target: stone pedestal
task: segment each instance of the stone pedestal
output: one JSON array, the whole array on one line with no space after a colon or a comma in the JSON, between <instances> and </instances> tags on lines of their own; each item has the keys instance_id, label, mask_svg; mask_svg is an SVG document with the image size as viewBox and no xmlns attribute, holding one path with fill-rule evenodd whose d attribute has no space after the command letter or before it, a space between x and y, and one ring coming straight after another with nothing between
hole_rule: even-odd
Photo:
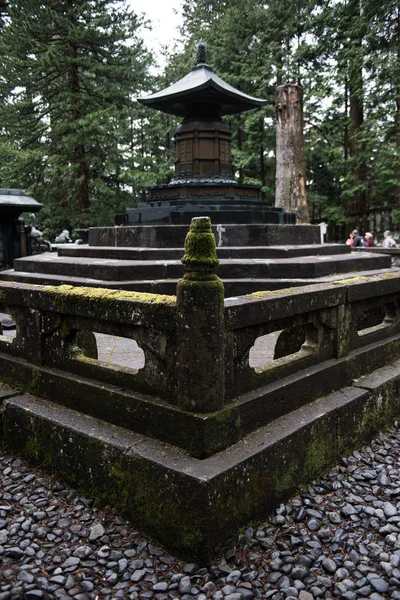
<instances>
[{"instance_id":1,"label":"stone pedestal","mask_svg":"<svg viewBox=\"0 0 400 600\"><path fill-rule=\"evenodd\" d=\"M177 324L178 344L177 348L178 382L178 401L181 408L198 412L213 412L222 408L224 401L225 378L224 351L224 288L222 282L214 273L215 268L219 262L216 255L215 237L212 232L210 218L200 217L192 220L191 228L185 242L185 254L182 260L186 270L184 278L179 280L177 288Z\"/></svg>"}]
</instances>

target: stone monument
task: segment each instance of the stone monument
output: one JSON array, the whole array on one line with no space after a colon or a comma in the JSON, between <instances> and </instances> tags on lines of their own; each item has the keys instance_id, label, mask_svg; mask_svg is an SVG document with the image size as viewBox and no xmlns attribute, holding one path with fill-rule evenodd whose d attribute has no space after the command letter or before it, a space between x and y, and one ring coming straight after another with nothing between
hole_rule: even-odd
<instances>
[{"instance_id":1,"label":"stone monument","mask_svg":"<svg viewBox=\"0 0 400 600\"><path fill-rule=\"evenodd\" d=\"M295 224L295 215L282 209L269 206L263 201L260 186L239 184L234 177L231 156L231 134L229 124L222 120L223 116L236 114L261 107L266 101L248 95L233 87L216 75L207 62L205 41L198 42L196 65L185 77L165 89L145 98L140 98L139 102L150 108L183 118L174 133L175 153L175 173L170 183L166 185L154 186L149 189L150 202L139 203L138 208L128 209L125 214L116 216L116 225L153 224L190 224L192 217L209 216L216 222L216 212L219 223L249 224L254 223Z\"/></svg>"}]
</instances>

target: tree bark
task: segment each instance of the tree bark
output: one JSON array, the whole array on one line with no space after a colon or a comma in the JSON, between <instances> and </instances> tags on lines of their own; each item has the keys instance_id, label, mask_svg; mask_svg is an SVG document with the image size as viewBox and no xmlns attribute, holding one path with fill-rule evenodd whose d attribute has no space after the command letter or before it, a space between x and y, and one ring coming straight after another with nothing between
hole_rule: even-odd
<instances>
[{"instance_id":1,"label":"tree bark","mask_svg":"<svg viewBox=\"0 0 400 600\"><path fill-rule=\"evenodd\" d=\"M363 99L358 87L355 92L350 81L350 128L348 141L349 147L349 156L351 160L350 164L354 181L360 184L359 189L355 192L352 210L356 212L361 212L365 210L366 206L366 194L365 190L366 174L362 157L360 157L360 150L357 138L363 124L364 120ZM362 70L357 68L357 73L353 75L355 79L362 82Z\"/></svg>"},{"instance_id":2,"label":"tree bark","mask_svg":"<svg viewBox=\"0 0 400 600\"><path fill-rule=\"evenodd\" d=\"M362 61L359 57L362 55L363 33L356 27L361 18L361 9L359 0L349 0L348 7L351 27L356 29L351 41L356 51L349 52L349 62L348 66L349 78L348 84L350 125L348 142L349 156L349 166L353 181L352 185L357 184L357 188L351 205L347 207L347 212L363 212L366 208L366 171L365 162L358 137L363 125L364 117L363 78Z\"/></svg>"},{"instance_id":3,"label":"tree bark","mask_svg":"<svg viewBox=\"0 0 400 600\"><path fill-rule=\"evenodd\" d=\"M88 212L90 207L89 188L89 170L86 155L86 149L83 142L75 144L74 153L74 160L76 168L76 173L78 185L77 194L78 208L81 215ZM79 73L77 61L78 57L77 45L73 39L70 43L71 51L70 76L70 88L72 104L72 116L73 122L77 125L84 115L80 99L81 90ZM73 8L73 0L68 0L67 4L69 13L70 20L74 21ZM86 222L81 218L80 226L86 226Z\"/></svg>"},{"instance_id":4,"label":"tree bark","mask_svg":"<svg viewBox=\"0 0 400 600\"><path fill-rule=\"evenodd\" d=\"M306 196L306 174L304 152L303 123L303 88L297 84L285 84L277 87L275 100L276 122L276 193L275 206L284 208L287 212L295 212L298 223L309 223L309 211Z\"/></svg>"},{"instance_id":5,"label":"tree bark","mask_svg":"<svg viewBox=\"0 0 400 600\"><path fill-rule=\"evenodd\" d=\"M395 118L396 126L396 150L400 156L400 83L398 83L396 87L396 114ZM400 7L397 10L397 26L396 35L397 57L397 68L400 69ZM400 162L399 160L396 169L396 177L397 181L396 190L396 203L398 207L400 204Z\"/></svg>"}]
</instances>

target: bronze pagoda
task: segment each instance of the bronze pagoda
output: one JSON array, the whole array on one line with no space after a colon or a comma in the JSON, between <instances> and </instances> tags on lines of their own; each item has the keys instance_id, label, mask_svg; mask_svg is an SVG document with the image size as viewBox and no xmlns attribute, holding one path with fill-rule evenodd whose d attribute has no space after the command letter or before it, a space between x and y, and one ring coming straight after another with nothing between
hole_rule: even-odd
<instances>
[{"instance_id":1,"label":"bronze pagoda","mask_svg":"<svg viewBox=\"0 0 400 600\"><path fill-rule=\"evenodd\" d=\"M236 114L262 106L266 101L248 95L236 89L217 76L206 61L206 44L202 39L198 45L196 65L185 77L165 89L138 101L147 107L183 118L174 135L175 153L175 175L168 184L149 188L150 201L139 204L137 208L128 210L124 215L117 215L115 224L188 224L194 216L210 216L218 223L278 223L295 224L295 216L280 209L268 206L262 201L261 186L239 184L234 180L231 157L231 137L230 126L222 120L222 116Z\"/></svg>"}]
</instances>

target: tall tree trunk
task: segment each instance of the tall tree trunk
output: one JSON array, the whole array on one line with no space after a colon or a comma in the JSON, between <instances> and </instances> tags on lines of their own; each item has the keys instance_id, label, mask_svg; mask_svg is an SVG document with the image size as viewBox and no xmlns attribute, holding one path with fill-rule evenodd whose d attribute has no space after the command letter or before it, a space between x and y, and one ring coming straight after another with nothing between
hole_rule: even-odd
<instances>
[{"instance_id":1,"label":"tall tree trunk","mask_svg":"<svg viewBox=\"0 0 400 600\"><path fill-rule=\"evenodd\" d=\"M362 34L359 28L353 39L357 52L349 52L349 99L350 119L349 142L349 156L350 160L349 164L353 178L353 185L357 184L357 190L354 195L352 211L361 212L366 209L366 171L360 145L357 139L364 121L363 86L362 60L360 60L363 38ZM360 0L350 0L348 7L350 14L350 23L356 25L361 18L360 9Z\"/></svg>"},{"instance_id":2,"label":"tall tree trunk","mask_svg":"<svg viewBox=\"0 0 400 600\"><path fill-rule=\"evenodd\" d=\"M262 188L264 188L266 183L266 176L265 161L264 154L265 150L263 141L261 141L259 157L260 162L259 173ZM261 140L265 139L264 138L264 120L262 117L260 120L260 124ZM265 199L265 193L263 189L262 194L263 201Z\"/></svg>"},{"instance_id":3,"label":"tall tree trunk","mask_svg":"<svg viewBox=\"0 0 400 600\"><path fill-rule=\"evenodd\" d=\"M353 210L360 212L365 210L366 206L366 193L365 189L366 177L365 169L363 165L363 161L360 155L360 149L357 137L360 131L364 121L363 101L358 86L353 88L350 82L350 120L349 143L349 147L350 167L353 175L354 183L361 185L355 193L353 202L354 206ZM362 69L355 75L358 82L362 81Z\"/></svg>"},{"instance_id":4,"label":"tall tree trunk","mask_svg":"<svg viewBox=\"0 0 400 600\"><path fill-rule=\"evenodd\" d=\"M78 203L79 213L84 213L88 212L90 204L89 195L89 170L86 157L86 150L83 142L75 144L74 153L74 158L78 183ZM78 56L77 47L74 41L71 41L70 86L72 99L73 111L72 117L77 126L79 121L84 115L80 100L80 81L77 60ZM73 0L68 0L69 17L72 22L74 20L73 9ZM86 226L85 221L80 224Z\"/></svg>"},{"instance_id":5,"label":"tall tree trunk","mask_svg":"<svg viewBox=\"0 0 400 600\"><path fill-rule=\"evenodd\" d=\"M397 87L396 108L396 144L397 156L400 156L400 86ZM400 205L400 160L398 160L397 165L395 169L395 173L397 184L396 183L395 199L396 205Z\"/></svg>"},{"instance_id":6,"label":"tall tree trunk","mask_svg":"<svg viewBox=\"0 0 400 600\"><path fill-rule=\"evenodd\" d=\"M309 223L309 211L306 196L306 174L304 152L303 123L303 88L296 84L285 84L277 87L275 100L276 122L276 193L275 206L284 208L287 212L296 212L297 223Z\"/></svg>"},{"instance_id":7,"label":"tall tree trunk","mask_svg":"<svg viewBox=\"0 0 400 600\"><path fill-rule=\"evenodd\" d=\"M88 212L90 204L89 197L89 172L87 164L85 148L84 144L78 144L75 146L74 157L77 165L78 192L78 204L80 214ZM82 222L81 225L86 226L86 222Z\"/></svg>"},{"instance_id":8,"label":"tall tree trunk","mask_svg":"<svg viewBox=\"0 0 400 600\"><path fill-rule=\"evenodd\" d=\"M238 124L237 135L237 147L240 152L242 149L243 136L242 123L241 115L238 115L237 120ZM238 170L238 181L239 183L243 183L243 168L240 161L240 164Z\"/></svg>"},{"instance_id":9,"label":"tall tree trunk","mask_svg":"<svg viewBox=\"0 0 400 600\"><path fill-rule=\"evenodd\" d=\"M260 176L261 186L264 188L266 180L265 160L264 157L264 144L261 144L260 149ZM265 193L266 192L262 191L262 196L264 200L265 198Z\"/></svg>"},{"instance_id":10,"label":"tall tree trunk","mask_svg":"<svg viewBox=\"0 0 400 600\"><path fill-rule=\"evenodd\" d=\"M346 176L348 172L349 147L349 130L348 121L349 113L348 90L348 83L346 78L345 85L344 95L345 103L345 117L344 134L343 138L344 150L344 175Z\"/></svg>"},{"instance_id":11,"label":"tall tree trunk","mask_svg":"<svg viewBox=\"0 0 400 600\"><path fill-rule=\"evenodd\" d=\"M397 74L396 97L396 115L395 119L396 125L396 146L397 154L400 158L400 80L400 75L400 8L397 8L397 27L396 31L397 51ZM400 205L400 160L398 160L397 166L395 174L397 179L396 192L395 200L397 205Z\"/></svg>"}]
</instances>

